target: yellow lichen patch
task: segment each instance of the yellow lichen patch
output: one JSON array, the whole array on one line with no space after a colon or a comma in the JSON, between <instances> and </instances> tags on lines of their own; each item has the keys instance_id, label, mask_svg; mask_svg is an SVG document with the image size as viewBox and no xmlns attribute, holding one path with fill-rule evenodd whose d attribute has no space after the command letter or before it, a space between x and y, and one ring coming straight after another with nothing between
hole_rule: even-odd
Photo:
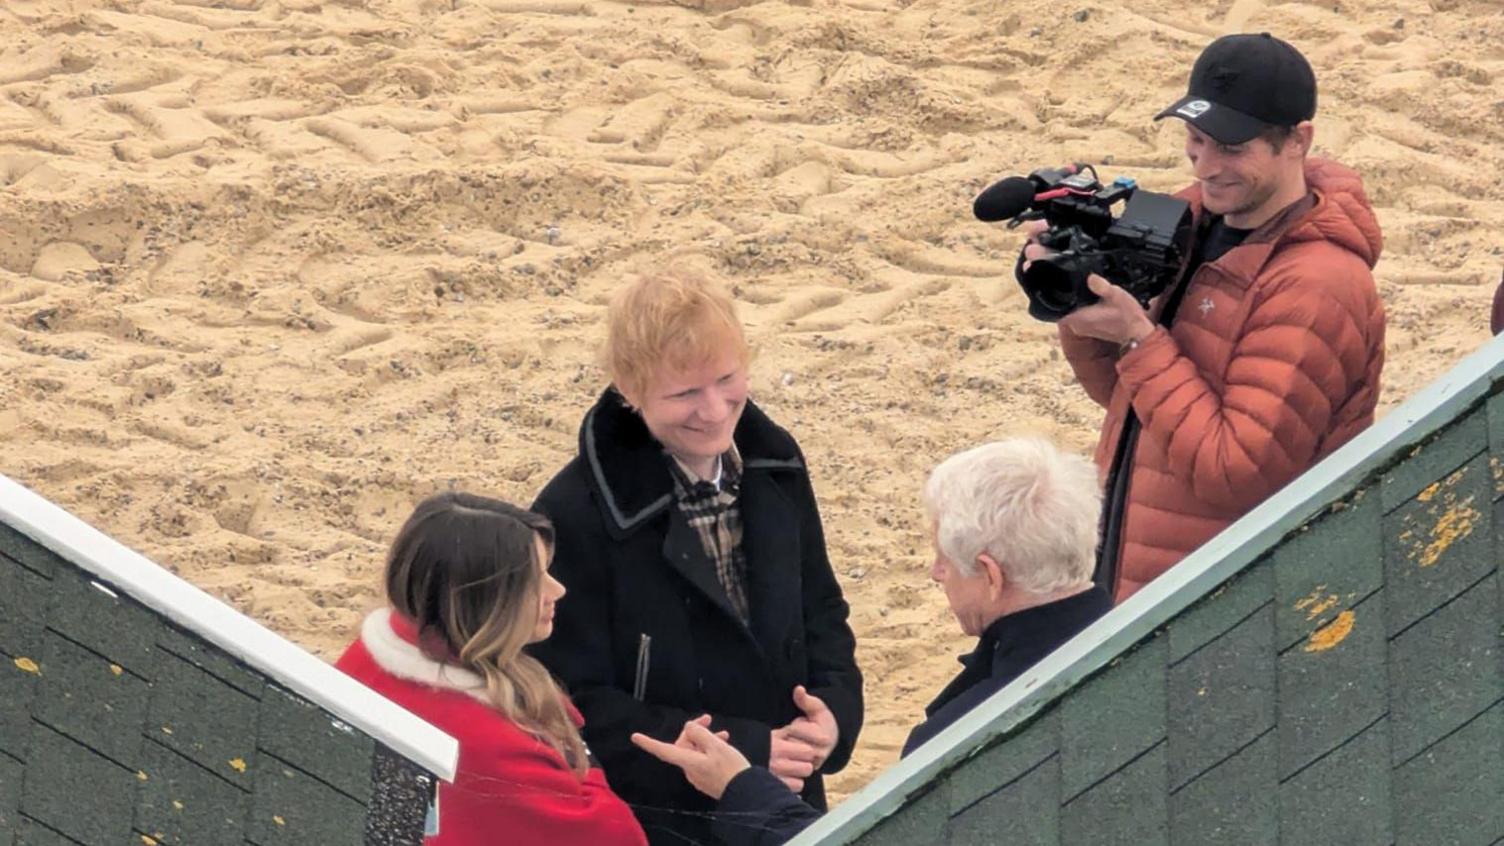
<instances>
[{"instance_id":1,"label":"yellow lichen patch","mask_svg":"<svg viewBox=\"0 0 1504 846\"><path fill-rule=\"evenodd\" d=\"M230 767L238 772L243 773L247 771L247 766L243 759L237 757L229 761L228 763Z\"/></svg>"},{"instance_id":2,"label":"yellow lichen patch","mask_svg":"<svg viewBox=\"0 0 1504 846\"><path fill-rule=\"evenodd\" d=\"M1334 607L1341 601L1336 594L1322 594L1327 585L1319 585L1311 594L1296 602L1294 606L1295 610L1307 612L1307 620L1314 620Z\"/></svg>"},{"instance_id":3,"label":"yellow lichen patch","mask_svg":"<svg viewBox=\"0 0 1504 846\"><path fill-rule=\"evenodd\" d=\"M1313 653L1326 651L1338 645L1350 635L1355 623L1355 615L1353 611L1349 610L1343 612L1330 624L1314 632L1310 637L1304 648L1304 652Z\"/></svg>"},{"instance_id":4,"label":"yellow lichen patch","mask_svg":"<svg viewBox=\"0 0 1504 846\"><path fill-rule=\"evenodd\" d=\"M1420 492L1417 496L1417 500L1421 502L1428 502L1432 500L1440 490L1442 486L1442 482L1438 481L1433 483Z\"/></svg>"},{"instance_id":5,"label":"yellow lichen patch","mask_svg":"<svg viewBox=\"0 0 1504 846\"><path fill-rule=\"evenodd\" d=\"M124 671L122 667L118 665L112 663L110 666L110 670L112 674L118 677L122 675Z\"/></svg>"},{"instance_id":6,"label":"yellow lichen patch","mask_svg":"<svg viewBox=\"0 0 1504 846\"><path fill-rule=\"evenodd\" d=\"M40 675L40 668L38 664L29 658L23 657L14 658L14 663L16 667L25 672Z\"/></svg>"},{"instance_id":7,"label":"yellow lichen patch","mask_svg":"<svg viewBox=\"0 0 1504 846\"><path fill-rule=\"evenodd\" d=\"M1495 486L1496 493L1504 493L1504 462L1497 457L1491 455L1490 460L1490 466Z\"/></svg>"},{"instance_id":8,"label":"yellow lichen patch","mask_svg":"<svg viewBox=\"0 0 1504 846\"><path fill-rule=\"evenodd\" d=\"M1480 515L1479 511L1473 507L1473 496L1461 502L1451 506L1443 513L1429 533L1430 541L1420 552L1418 562L1421 567L1429 567L1437 563L1444 552L1455 542L1470 535Z\"/></svg>"},{"instance_id":9,"label":"yellow lichen patch","mask_svg":"<svg viewBox=\"0 0 1504 846\"><path fill-rule=\"evenodd\" d=\"M285 826L286 822L284 818L279 815L274 815L273 820L277 825L281 826Z\"/></svg>"}]
</instances>

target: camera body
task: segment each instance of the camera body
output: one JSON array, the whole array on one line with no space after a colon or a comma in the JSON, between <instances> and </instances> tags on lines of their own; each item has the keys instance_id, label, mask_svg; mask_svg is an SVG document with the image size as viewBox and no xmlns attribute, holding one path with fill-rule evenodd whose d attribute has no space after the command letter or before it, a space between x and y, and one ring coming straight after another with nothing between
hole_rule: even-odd
<instances>
[{"instance_id":1,"label":"camera body","mask_svg":"<svg viewBox=\"0 0 1504 846\"><path fill-rule=\"evenodd\" d=\"M1096 273L1132 294L1144 307L1174 282L1191 245L1192 219L1189 203L1169 195L1139 189L1134 180L1123 176L1104 186L1090 165L1070 168L1036 170L1027 178L1036 190L1028 209L1011 218L1010 228L1029 220L1044 219L1049 227L1037 240L1054 254L1034 261L1025 270L1021 256L1014 275L1029 298L1029 314L1040 321L1054 322L1081 307L1099 300L1089 289L1086 277ZM1115 218L1111 208L1119 202L1126 202L1121 215Z\"/></svg>"}]
</instances>

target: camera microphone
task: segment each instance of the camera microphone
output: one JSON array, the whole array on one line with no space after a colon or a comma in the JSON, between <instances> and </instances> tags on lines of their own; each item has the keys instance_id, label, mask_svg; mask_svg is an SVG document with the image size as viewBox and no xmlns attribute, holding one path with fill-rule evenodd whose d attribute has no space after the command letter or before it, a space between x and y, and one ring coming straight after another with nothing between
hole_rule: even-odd
<instances>
[{"instance_id":1,"label":"camera microphone","mask_svg":"<svg viewBox=\"0 0 1504 846\"><path fill-rule=\"evenodd\" d=\"M1027 177L1015 176L1005 178L984 190L974 201L973 211L976 218L984 222L995 222L1013 218L1033 207L1039 193L1052 189L1063 181L1088 168L1086 164L1077 163L1058 168L1037 169Z\"/></svg>"},{"instance_id":2,"label":"camera microphone","mask_svg":"<svg viewBox=\"0 0 1504 846\"><path fill-rule=\"evenodd\" d=\"M1032 206L1036 191L1036 187L1033 181L1026 177L1012 176L1004 179L987 188L976 197L973 208L974 214L977 219L984 222L995 222L1013 218L1027 210Z\"/></svg>"}]
</instances>

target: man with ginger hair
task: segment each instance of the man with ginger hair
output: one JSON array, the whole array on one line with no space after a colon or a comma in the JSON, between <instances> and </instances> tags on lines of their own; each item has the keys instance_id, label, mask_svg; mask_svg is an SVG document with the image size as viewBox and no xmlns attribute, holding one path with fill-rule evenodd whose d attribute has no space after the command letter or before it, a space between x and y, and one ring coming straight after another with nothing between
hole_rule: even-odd
<instances>
[{"instance_id":1,"label":"man with ginger hair","mask_svg":"<svg viewBox=\"0 0 1504 846\"><path fill-rule=\"evenodd\" d=\"M680 269L651 274L623 287L610 304L603 362L612 382L583 419L578 454L546 486L532 507L554 521L557 543L552 572L569 590L556 612L554 636L534 652L562 680L585 719L584 736L617 793L632 805L653 844L710 843L713 804L680 773L629 742L632 733L672 740L691 717L711 715L710 731L727 733L730 744L816 807L824 808L822 774L838 771L849 758L862 722L862 692L846 602L827 558L821 523L803 456L795 440L748 399L750 351L732 299L709 279Z\"/></svg>"}]
</instances>

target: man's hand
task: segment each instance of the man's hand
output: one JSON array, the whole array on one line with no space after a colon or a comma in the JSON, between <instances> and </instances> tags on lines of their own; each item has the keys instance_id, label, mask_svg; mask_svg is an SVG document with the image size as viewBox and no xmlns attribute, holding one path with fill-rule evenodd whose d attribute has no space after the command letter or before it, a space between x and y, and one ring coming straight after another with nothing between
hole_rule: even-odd
<instances>
[{"instance_id":1,"label":"man's hand","mask_svg":"<svg viewBox=\"0 0 1504 846\"><path fill-rule=\"evenodd\" d=\"M770 750L768 769L776 776L794 793L802 792L805 779L812 775L815 769L816 750L809 744L790 735L787 726L771 731Z\"/></svg>"},{"instance_id":2,"label":"man's hand","mask_svg":"<svg viewBox=\"0 0 1504 846\"><path fill-rule=\"evenodd\" d=\"M833 714L821 699L811 694L801 685L795 688L793 693L794 703L804 714L787 725L772 732L769 769L796 793L802 789L803 781L822 765L832 752L839 738L839 729Z\"/></svg>"},{"instance_id":3,"label":"man's hand","mask_svg":"<svg viewBox=\"0 0 1504 846\"><path fill-rule=\"evenodd\" d=\"M817 755L813 763L816 768L821 767L833 750L839 738L839 729L834 715L821 699L809 693L801 684L795 688L793 693L794 703L805 715L791 722L784 730L788 736L806 743L816 751Z\"/></svg>"},{"instance_id":4,"label":"man's hand","mask_svg":"<svg viewBox=\"0 0 1504 846\"><path fill-rule=\"evenodd\" d=\"M1098 302L1078 309L1060 320L1060 325L1079 335L1122 345L1132 341L1142 341L1154 331L1155 325L1149 314L1130 293L1093 273L1087 279L1090 290L1100 298Z\"/></svg>"},{"instance_id":5,"label":"man's hand","mask_svg":"<svg viewBox=\"0 0 1504 846\"><path fill-rule=\"evenodd\" d=\"M1100 298L1099 302L1081 308L1061 319L1060 325L1080 336L1089 337L1121 345L1133 341L1141 341L1153 332L1166 297L1162 294L1151 303L1151 309L1146 312L1130 294L1098 275L1092 273L1087 280L1090 290ZM1049 226L1044 220L1029 221L1020 228L1028 237L1022 253L1025 259L1024 270L1035 260L1051 255L1052 251L1039 244L1038 238Z\"/></svg>"},{"instance_id":6,"label":"man's hand","mask_svg":"<svg viewBox=\"0 0 1504 846\"><path fill-rule=\"evenodd\" d=\"M1025 259L1023 269L1027 271L1031 262L1049 255L1054 252L1046 248L1039 243L1039 236L1048 229L1048 223L1043 220L1033 220L1023 224L1018 228L1026 237L1026 242L1022 252Z\"/></svg>"},{"instance_id":7,"label":"man's hand","mask_svg":"<svg viewBox=\"0 0 1504 846\"><path fill-rule=\"evenodd\" d=\"M707 728L711 718L706 715L685 723L681 733L673 744L664 743L640 733L634 733L629 737L635 745L662 761L680 768L688 780L697 790L714 799L720 799L731 779L751 765L741 752L727 742L725 732L713 733Z\"/></svg>"}]
</instances>

